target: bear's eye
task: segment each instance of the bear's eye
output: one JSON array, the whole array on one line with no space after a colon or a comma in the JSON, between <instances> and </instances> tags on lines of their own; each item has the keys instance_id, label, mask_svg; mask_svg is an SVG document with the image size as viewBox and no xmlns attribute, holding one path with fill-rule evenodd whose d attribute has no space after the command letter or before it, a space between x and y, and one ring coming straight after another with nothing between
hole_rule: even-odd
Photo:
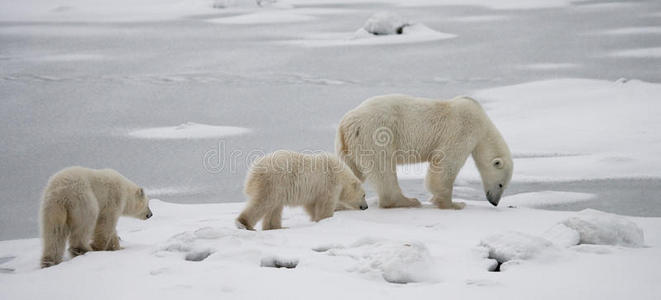
<instances>
[{"instance_id":1,"label":"bear's eye","mask_svg":"<svg viewBox=\"0 0 661 300\"><path fill-rule=\"evenodd\" d=\"M365 199L366 196L365 193L364 194L363 192L362 199Z\"/></svg>"}]
</instances>

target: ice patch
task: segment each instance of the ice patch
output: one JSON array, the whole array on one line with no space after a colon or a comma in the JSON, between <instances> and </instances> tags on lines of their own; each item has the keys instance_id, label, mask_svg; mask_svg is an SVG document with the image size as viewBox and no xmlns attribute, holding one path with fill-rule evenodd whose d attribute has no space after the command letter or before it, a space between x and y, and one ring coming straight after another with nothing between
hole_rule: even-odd
<instances>
[{"instance_id":1,"label":"ice patch","mask_svg":"<svg viewBox=\"0 0 661 300\"><path fill-rule=\"evenodd\" d=\"M219 18L208 20L210 23L243 25L248 24L266 24L287 23L304 22L314 20L315 17L286 10L270 10L268 11L258 12L236 16Z\"/></svg>"},{"instance_id":2,"label":"ice patch","mask_svg":"<svg viewBox=\"0 0 661 300\"><path fill-rule=\"evenodd\" d=\"M486 22L491 22L505 20L509 19L509 17L501 15L477 15L475 16L471 16L457 17L449 19L449 20L457 22L469 23Z\"/></svg>"},{"instance_id":3,"label":"ice patch","mask_svg":"<svg viewBox=\"0 0 661 300\"><path fill-rule=\"evenodd\" d=\"M575 68L579 65L571 63L536 63L534 64L530 64L519 66L519 69L525 69L542 71L547 70L553 70L570 69Z\"/></svg>"},{"instance_id":4,"label":"ice patch","mask_svg":"<svg viewBox=\"0 0 661 300\"><path fill-rule=\"evenodd\" d=\"M154 139L200 139L215 138L240 135L248 133L252 130L240 127L224 126L217 126L188 122L177 126L160 127L141 129L130 131L128 135L135 138Z\"/></svg>"},{"instance_id":5,"label":"ice patch","mask_svg":"<svg viewBox=\"0 0 661 300\"><path fill-rule=\"evenodd\" d=\"M539 192L521 193L510 196L503 197L500 203L505 206L530 207L534 208L562 204L573 203L585 201L592 199L596 197L594 194L573 192L555 191L543 191Z\"/></svg>"},{"instance_id":6,"label":"ice patch","mask_svg":"<svg viewBox=\"0 0 661 300\"><path fill-rule=\"evenodd\" d=\"M356 264L348 271L373 276L379 276L388 282L393 283L432 282L438 281L438 277L435 271L435 264L426 246L422 243L410 242L398 242L383 240L363 239L358 241L349 247L329 249L326 254L332 256L345 256L356 260Z\"/></svg>"},{"instance_id":7,"label":"ice patch","mask_svg":"<svg viewBox=\"0 0 661 300\"><path fill-rule=\"evenodd\" d=\"M358 46L377 45L398 44L417 43L434 41L454 38L457 35L439 32L428 27L420 23L402 27L402 34L388 35L374 35L362 28L353 33L331 33L313 34L305 37L301 40L297 40L285 41L285 43L307 47L321 47L344 46Z\"/></svg>"},{"instance_id":8,"label":"ice patch","mask_svg":"<svg viewBox=\"0 0 661 300\"><path fill-rule=\"evenodd\" d=\"M612 52L609 56L619 57L640 58L654 58L661 57L661 47L655 47L651 48L647 48L631 49Z\"/></svg>"},{"instance_id":9,"label":"ice patch","mask_svg":"<svg viewBox=\"0 0 661 300\"><path fill-rule=\"evenodd\" d=\"M646 34L661 34L661 26L644 26L642 27L627 27L609 30L599 32L600 34L611 35L623 35Z\"/></svg>"},{"instance_id":10,"label":"ice patch","mask_svg":"<svg viewBox=\"0 0 661 300\"><path fill-rule=\"evenodd\" d=\"M586 209L567 219L560 223L578 232L580 236L580 244L618 245L630 247L640 247L644 245L644 235L642 229L635 223L621 216L590 209Z\"/></svg>"}]
</instances>

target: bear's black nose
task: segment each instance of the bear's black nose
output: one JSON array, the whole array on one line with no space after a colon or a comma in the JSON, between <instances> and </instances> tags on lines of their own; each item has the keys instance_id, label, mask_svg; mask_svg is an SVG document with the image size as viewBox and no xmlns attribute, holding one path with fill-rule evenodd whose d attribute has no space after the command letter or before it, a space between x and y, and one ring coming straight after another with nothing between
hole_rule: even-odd
<instances>
[{"instance_id":1,"label":"bear's black nose","mask_svg":"<svg viewBox=\"0 0 661 300\"><path fill-rule=\"evenodd\" d=\"M148 219L152 217L153 216L152 212L150 212L146 214L146 219Z\"/></svg>"},{"instance_id":2,"label":"bear's black nose","mask_svg":"<svg viewBox=\"0 0 661 300\"><path fill-rule=\"evenodd\" d=\"M369 207L366 205L360 205L360 209L363 210L365 210Z\"/></svg>"}]
</instances>

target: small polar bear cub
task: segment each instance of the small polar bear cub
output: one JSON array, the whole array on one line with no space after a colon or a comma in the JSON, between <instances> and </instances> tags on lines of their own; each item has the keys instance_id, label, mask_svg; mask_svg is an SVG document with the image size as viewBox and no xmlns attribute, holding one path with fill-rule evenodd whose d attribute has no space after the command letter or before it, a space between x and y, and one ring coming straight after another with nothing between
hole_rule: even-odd
<instances>
[{"instance_id":1,"label":"small polar bear cub","mask_svg":"<svg viewBox=\"0 0 661 300\"><path fill-rule=\"evenodd\" d=\"M78 256L92 250L99 251L107 250L111 251L120 249L116 228L117 221L120 215L130 216L144 220L151 217L152 213L149 207L149 200L145 195L143 189L114 170L108 169L97 170L75 166L63 169L52 176L49 180L44 192L40 209L41 233L43 245L43 252L41 260L41 267L43 268L58 264L62 261L67 239L69 240L69 251L72 256Z\"/></svg>"},{"instance_id":2,"label":"small polar bear cub","mask_svg":"<svg viewBox=\"0 0 661 300\"><path fill-rule=\"evenodd\" d=\"M303 206L313 222L333 216L335 210L352 209L359 209L364 210L368 208L365 198L365 194L360 181L347 166L335 156L327 153L317 154L305 154L289 151L280 150L262 157L253 164L246 177L244 192L249 199L246 207L236 220L237 227L243 229L254 230L254 226L261 218L263 230L280 229L283 206Z\"/></svg>"}]
</instances>

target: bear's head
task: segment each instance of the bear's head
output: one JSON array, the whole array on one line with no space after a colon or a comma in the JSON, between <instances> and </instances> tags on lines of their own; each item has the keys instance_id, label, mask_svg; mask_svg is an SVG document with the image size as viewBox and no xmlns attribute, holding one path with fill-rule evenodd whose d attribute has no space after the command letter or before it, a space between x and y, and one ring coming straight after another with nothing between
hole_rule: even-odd
<instances>
[{"instance_id":1,"label":"bear's head","mask_svg":"<svg viewBox=\"0 0 661 300\"><path fill-rule=\"evenodd\" d=\"M152 212L149 206L149 198L145 194L143 189L138 187L136 191L130 192L131 194L128 198L125 209L125 215L131 216L140 219L144 220L148 219L153 216Z\"/></svg>"},{"instance_id":2,"label":"bear's head","mask_svg":"<svg viewBox=\"0 0 661 300\"><path fill-rule=\"evenodd\" d=\"M350 182L343 185L338 204L336 206L336 210L355 210L359 209L364 210L368 208L365 197L365 192L362 187L361 182L354 176Z\"/></svg>"},{"instance_id":3,"label":"bear's head","mask_svg":"<svg viewBox=\"0 0 661 300\"><path fill-rule=\"evenodd\" d=\"M497 156L492 158L487 162L479 162L476 160L482 179L483 185L487 199L492 205L497 206L504 191L507 187L512 177L513 169L513 162L509 155L505 155L503 156Z\"/></svg>"}]
</instances>

